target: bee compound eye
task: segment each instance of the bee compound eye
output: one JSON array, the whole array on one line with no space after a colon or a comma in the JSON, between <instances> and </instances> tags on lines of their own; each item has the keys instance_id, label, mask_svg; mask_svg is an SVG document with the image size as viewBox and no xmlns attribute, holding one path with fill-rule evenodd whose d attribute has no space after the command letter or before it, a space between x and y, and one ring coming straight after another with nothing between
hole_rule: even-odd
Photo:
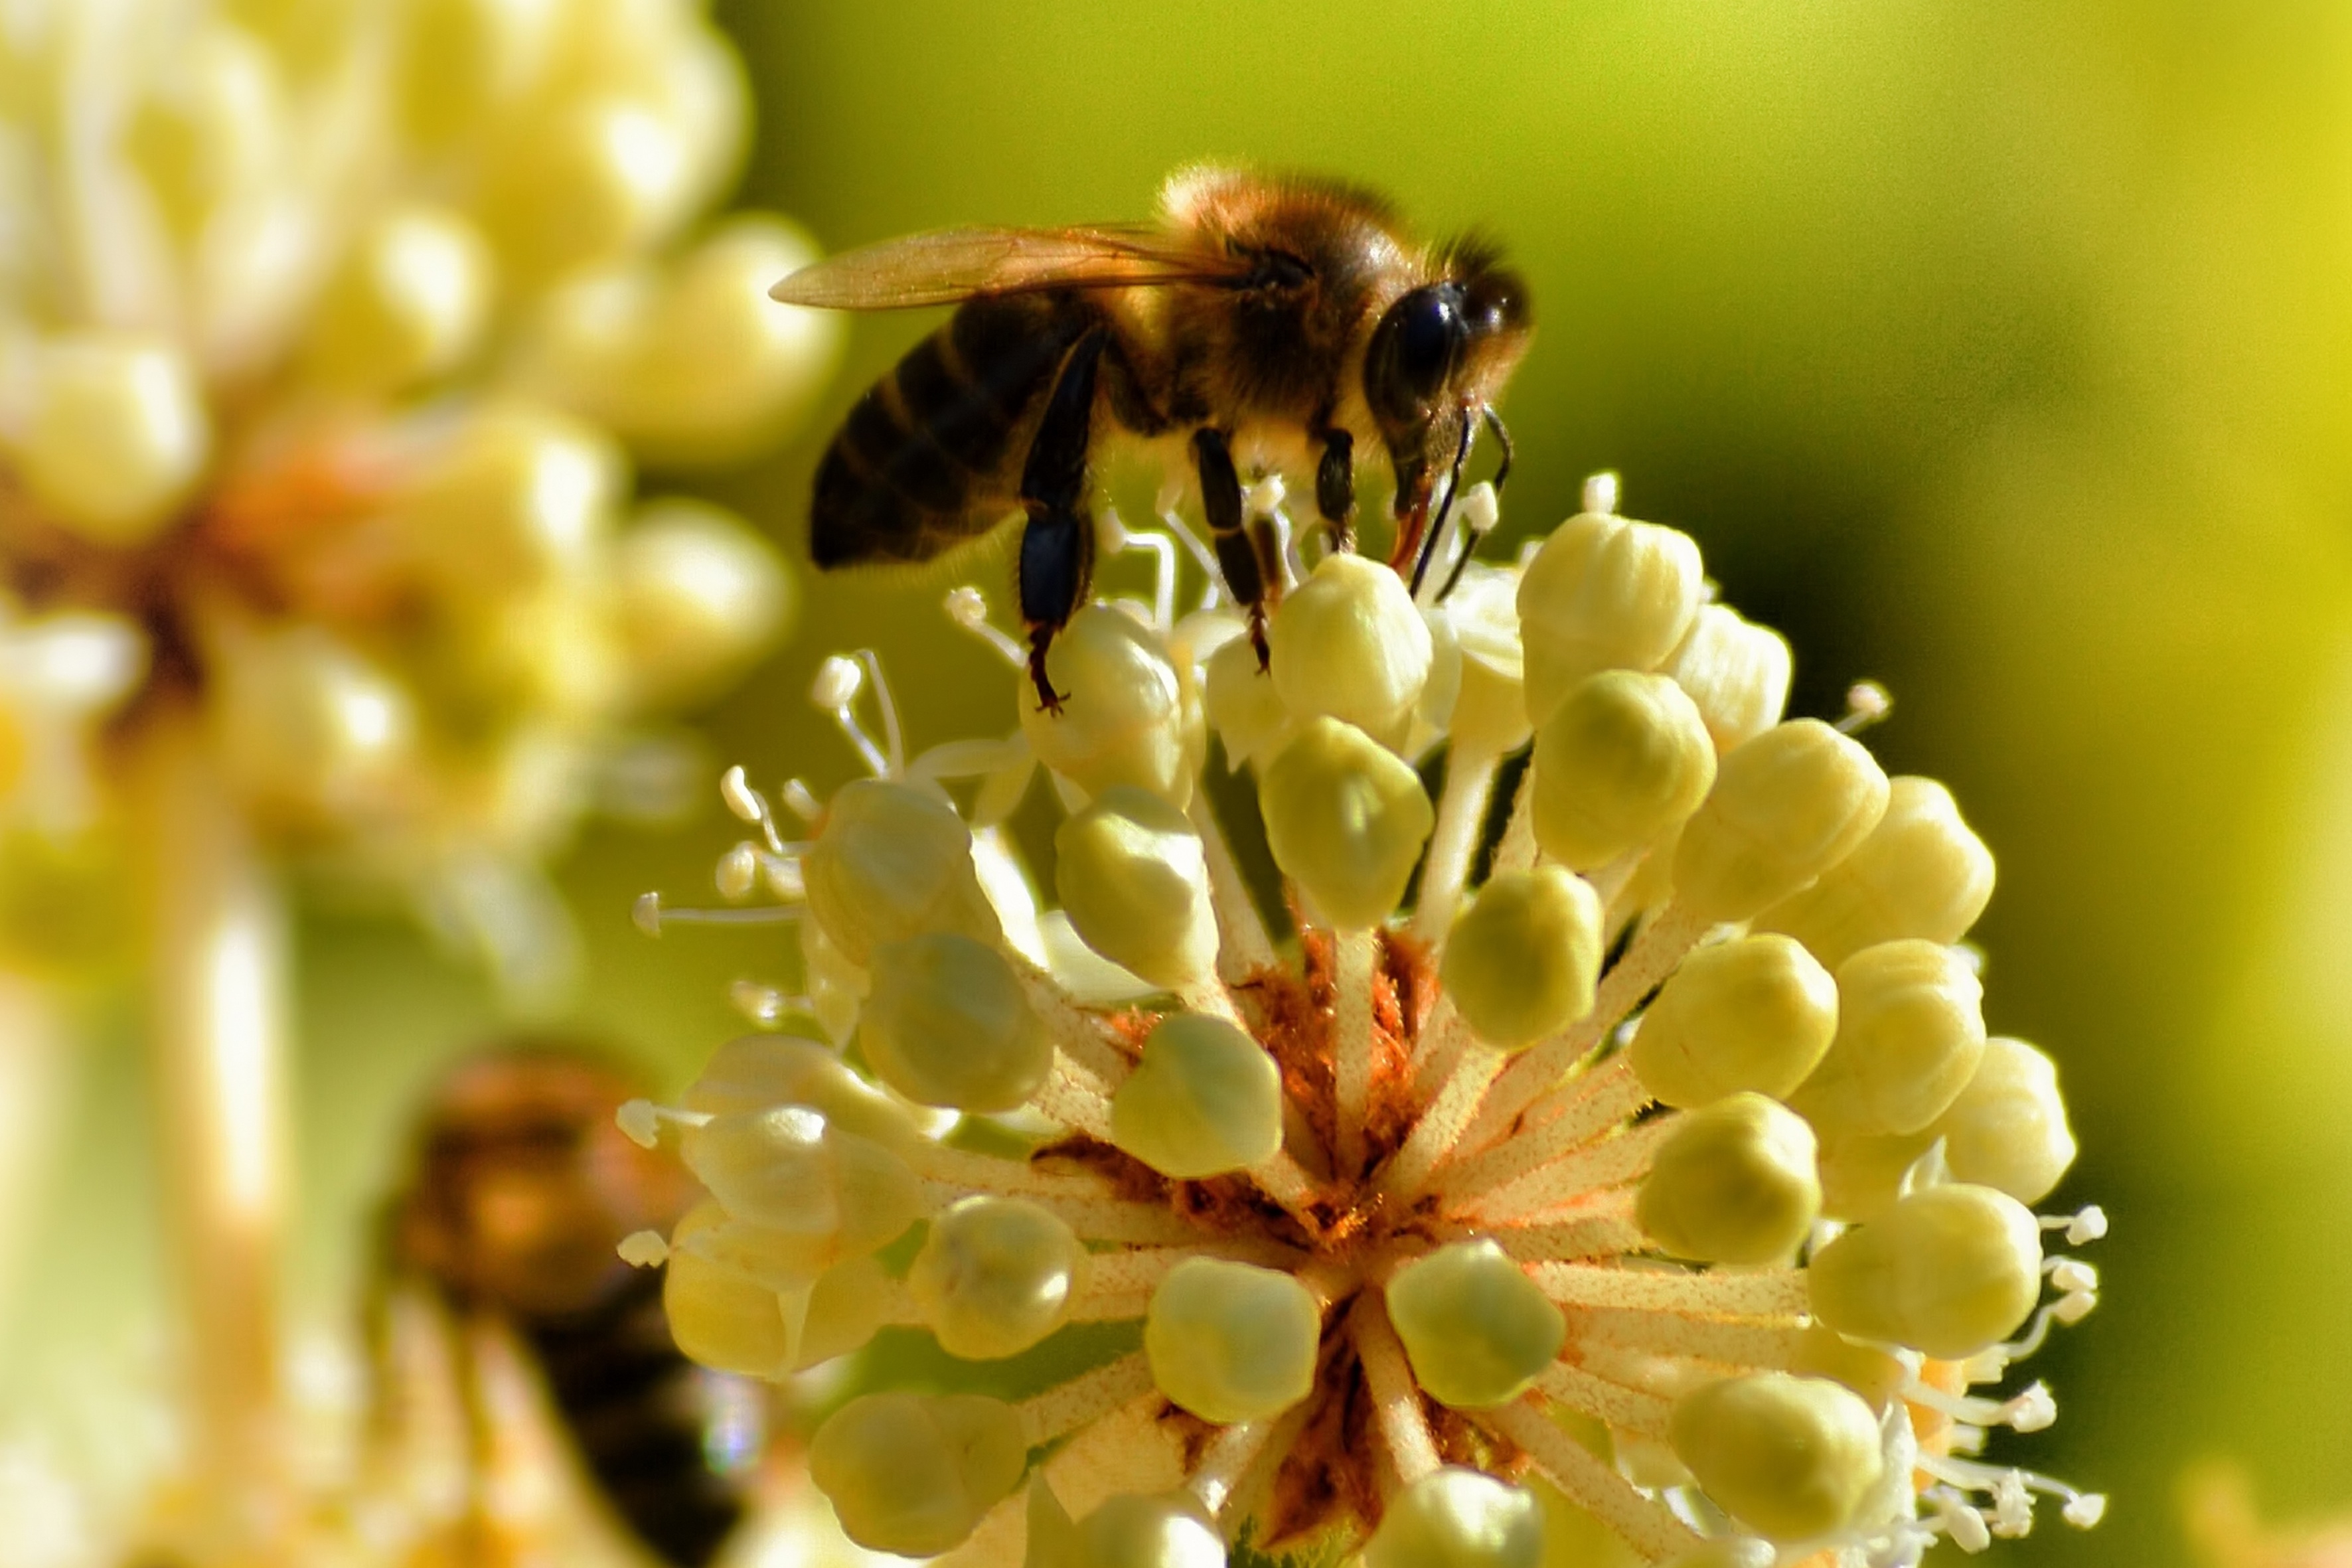
<instances>
[{"instance_id":1,"label":"bee compound eye","mask_svg":"<svg viewBox=\"0 0 2352 1568\"><path fill-rule=\"evenodd\" d=\"M1468 336L1459 290L1454 285L1434 285L1411 290L1391 307L1379 326L1367 364L1367 395L1376 409L1392 418L1406 419L1435 400L1459 360Z\"/></svg>"}]
</instances>

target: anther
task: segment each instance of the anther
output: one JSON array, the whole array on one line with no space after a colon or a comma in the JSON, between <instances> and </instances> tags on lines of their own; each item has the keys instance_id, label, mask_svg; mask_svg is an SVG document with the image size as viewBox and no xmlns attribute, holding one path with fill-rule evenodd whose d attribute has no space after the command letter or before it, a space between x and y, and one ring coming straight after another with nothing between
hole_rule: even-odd
<instances>
[{"instance_id":1,"label":"anther","mask_svg":"<svg viewBox=\"0 0 2352 1568\"><path fill-rule=\"evenodd\" d=\"M719 789L721 799L733 815L747 824L762 825L768 821L769 812L765 802L749 784L744 768L740 764L730 766L721 776Z\"/></svg>"},{"instance_id":2,"label":"anther","mask_svg":"<svg viewBox=\"0 0 2352 1568\"><path fill-rule=\"evenodd\" d=\"M1606 516L1615 514L1619 506L1621 483L1619 475L1613 471L1601 471L1587 478L1582 487L1581 510L1585 512Z\"/></svg>"},{"instance_id":3,"label":"anther","mask_svg":"<svg viewBox=\"0 0 2352 1568\"><path fill-rule=\"evenodd\" d=\"M631 1233L621 1240L616 1248L619 1258L635 1268L659 1267L667 1262L669 1250L667 1242L658 1231L647 1229Z\"/></svg>"},{"instance_id":4,"label":"anther","mask_svg":"<svg viewBox=\"0 0 2352 1568\"><path fill-rule=\"evenodd\" d=\"M1891 715L1894 704L1892 695L1885 686L1874 680L1866 679L1853 683L1845 695L1846 710L1832 727L1851 737L1884 721Z\"/></svg>"},{"instance_id":5,"label":"anther","mask_svg":"<svg viewBox=\"0 0 2352 1568\"><path fill-rule=\"evenodd\" d=\"M795 777L786 781L782 792L782 804L805 823L814 826L823 816L823 805L803 780Z\"/></svg>"},{"instance_id":6,"label":"anther","mask_svg":"<svg viewBox=\"0 0 2352 1568\"><path fill-rule=\"evenodd\" d=\"M945 609L950 619L961 628L982 640L1016 669L1026 666L1026 654L1021 644L991 622L985 599L977 588L967 584L950 590L945 598Z\"/></svg>"}]
</instances>

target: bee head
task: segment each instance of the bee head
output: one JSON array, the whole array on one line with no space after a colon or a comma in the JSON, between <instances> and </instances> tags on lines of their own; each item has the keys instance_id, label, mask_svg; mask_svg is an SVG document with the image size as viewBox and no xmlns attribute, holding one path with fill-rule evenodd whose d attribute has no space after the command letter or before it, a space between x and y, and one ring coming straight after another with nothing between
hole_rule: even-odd
<instances>
[{"instance_id":1,"label":"bee head","mask_svg":"<svg viewBox=\"0 0 2352 1568\"><path fill-rule=\"evenodd\" d=\"M1386 310L1368 341L1363 375L1365 398L1396 463L1401 490L1454 451L1465 422L1491 404L1523 352L1532 327L1525 286L1490 245L1472 239L1442 255L1439 279L1405 291Z\"/></svg>"}]
</instances>

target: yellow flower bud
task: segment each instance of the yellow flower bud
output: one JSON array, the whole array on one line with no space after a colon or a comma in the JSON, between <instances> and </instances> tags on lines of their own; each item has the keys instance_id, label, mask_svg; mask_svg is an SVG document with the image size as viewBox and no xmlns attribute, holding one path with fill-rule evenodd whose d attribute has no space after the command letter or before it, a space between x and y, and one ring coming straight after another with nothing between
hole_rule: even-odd
<instances>
[{"instance_id":1,"label":"yellow flower bud","mask_svg":"<svg viewBox=\"0 0 2352 1568\"><path fill-rule=\"evenodd\" d=\"M1798 1542L1830 1533L1846 1524L1884 1472L1877 1419L1859 1395L1832 1381L1769 1371L1709 1384L1678 1399L1671 1415L1672 1446L1711 1500L1738 1520L1773 1542Z\"/></svg>"},{"instance_id":2,"label":"yellow flower bud","mask_svg":"<svg viewBox=\"0 0 2352 1568\"><path fill-rule=\"evenodd\" d=\"M769 1110L730 1112L688 1131L681 1140L681 1157L730 1215L793 1235L832 1238L845 1253L870 1252L900 1236L921 1212L920 1184L903 1160L880 1144L830 1125L820 1111L793 1105Z\"/></svg>"},{"instance_id":3,"label":"yellow flower bud","mask_svg":"<svg viewBox=\"0 0 2352 1568\"><path fill-rule=\"evenodd\" d=\"M1834 966L1863 947L1903 938L1917 938L1938 943L1954 942L1972 926L1992 894L1995 869L1990 853L1960 818L1949 791L1932 779L1908 776L1891 779L1888 806L1877 826L1849 857L1811 885L1761 913L1758 928L1786 932L1805 942L1825 963Z\"/></svg>"},{"instance_id":4,"label":"yellow flower bud","mask_svg":"<svg viewBox=\"0 0 2352 1568\"><path fill-rule=\"evenodd\" d=\"M822 1112L829 1125L867 1139L903 1155L910 1151L919 1137L910 1114L821 1044L782 1035L747 1035L719 1047L682 1099L686 1110L717 1116L799 1104Z\"/></svg>"},{"instance_id":5,"label":"yellow flower bud","mask_svg":"<svg viewBox=\"0 0 2352 1568\"><path fill-rule=\"evenodd\" d=\"M1017 1413L1003 1402L977 1395L889 1393L862 1396L841 1408L815 1434L809 1449L810 1478L833 1504L845 1534L868 1550L909 1556L933 1556L964 1542L990 1509L1013 1491L1026 1466L1027 1449Z\"/></svg>"},{"instance_id":6,"label":"yellow flower bud","mask_svg":"<svg viewBox=\"0 0 2352 1568\"><path fill-rule=\"evenodd\" d=\"M563 102L527 118L496 155L476 205L476 215L497 247L503 268L526 286L637 249L661 236L684 214L700 170L685 126L654 107L620 97L593 96Z\"/></svg>"},{"instance_id":7,"label":"yellow flower bud","mask_svg":"<svg viewBox=\"0 0 2352 1568\"><path fill-rule=\"evenodd\" d=\"M1193 1257L1175 1266L1154 1292L1146 1319L1143 1343L1154 1383L1170 1401L1209 1422L1230 1424L1271 1417L1305 1398L1313 1389L1320 1332L1320 1311L1313 1296L1291 1274L1235 1262Z\"/></svg>"},{"instance_id":8,"label":"yellow flower bud","mask_svg":"<svg viewBox=\"0 0 2352 1568\"><path fill-rule=\"evenodd\" d=\"M490 113L518 101L547 68L554 40L556 18L563 8L536 0L413 0L402 8L400 105L409 135L431 145L478 132Z\"/></svg>"},{"instance_id":9,"label":"yellow flower bud","mask_svg":"<svg viewBox=\"0 0 2352 1568\"><path fill-rule=\"evenodd\" d=\"M144 542L170 523L210 458L212 436L202 395L184 356L169 344L130 335L91 332L51 340L27 354L21 422L0 434L31 497L51 519L103 545L128 546Z\"/></svg>"},{"instance_id":10,"label":"yellow flower bud","mask_svg":"<svg viewBox=\"0 0 2352 1568\"><path fill-rule=\"evenodd\" d=\"M1816 1164L1823 1193L1822 1213L1836 1219L1853 1222L1875 1219L1898 1199L1904 1177L1934 1143L1937 1133L1932 1129L1906 1134L1847 1132L1822 1135Z\"/></svg>"},{"instance_id":11,"label":"yellow flower bud","mask_svg":"<svg viewBox=\"0 0 2352 1568\"><path fill-rule=\"evenodd\" d=\"M792 579L768 542L731 513L698 500L667 499L646 505L615 543L612 569L617 625L633 696L637 702L670 704L707 695L772 643L790 621L797 595Z\"/></svg>"},{"instance_id":12,"label":"yellow flower bud","mask_svg":"<svg viewBox=\"0 0 2352 1568\"><path fill-rule=\"evenodd\" d=\"M1282 1142L1282 1089L1279 1070L1269 1054L1244 1032L1222 1020L1201 1015L1175 1014L1163 1018L1147 1037L1140 1063L1112 1097L1112 1138L1118 1147L1170 1178L1194 1180L1254 1166L1274 1156Z\"/></svg>"},{"instance_id":13,"label":"yellow flower bud","mask_svg":"<svg viewBox=\"0 0 2352 1568\"><path fill-rule=\"evenodd\" d=\"M1413 769L1360 731L1327 717L1308 721L1267 766L1260 781L1260 802L1271 855L1285 875L1301 887L1323 919L1342 929L1371 929L1386 920L1399 903L1435 819L1428 796Z\"/></svg>"},{"instance_id":14,"label":"yellow flower bud","mask_svg":"<svg viewBox=\"0 0 2352 1568\"><path fill-rule=\"evenodd\" d=\"M1447 1466L1420 1478L1391 1500L1380 1524L1364 1549L1363 1568L1539 1568L1545 1559L1544 1514L1535 1497L1523 1489L1475 1469Z\"/></svg>"},{"instance_id":15,"label":"yellow flower bud","mask_svg":"<svg viewBox=\"0 0 2352 1568\"><path fill-rule=\"evenodd\" d=\"M1687 957L1642 1015L1630 1049L1632 1063L1644 1088L1668 1106L1701 1105L1745 1089L1783 1099L1811 1073L1830 1047L1838 1018L1835 980L1800 944L1785 936L1746 937L1699 949Z\"/></svg>"},{"instance_id":16,"label":"yellow flower bud","mask_svg":"<svg viewBox=\"0 0 2352 1568\"><path fill-rule=\"evenodd\" d=\"M1547 539L1526 568L1517 594L1526 663L1526 703L1528 715L1538 725L1580 679L1602 669L1654 670L1681 642L1699 607L1704 584L1697 546L1678 531L1608 515L1584 512L1567 521Z\"/></svg>"},{"instance_id":17,"label":"yellow flower bud","mask_svg":"<svg viewBox=\"0 0 2352 1568\"><path fill-rule=\"evenodd\" d=\"M205 652L212 677L207 707L216 747L239 791L261 810L303 826L352 819L395 806L412 783L416 737L415 702L404 686L316 623L256 626L225 619L207 629Z\"/></svg>"},{"instance_id":18,"label":"yellow flower bud","mask_svg":"<svg viewBox=\"0 0 2352 1568\"><path fill-rule=\"evenodd\" d=\"M808 907L826 936L854 964L866 965L877 946L930 931L956 931L987 942L998 939L1000 925L979 884L969 830L946 799L912 786L885 780L859 780L845 785L833 798L817 837L802 862Z\"/></svg>"},{"instance_id":19,"label":"yellow flower bud","mask_svg":"<svg viewBox=\"0 0 2352 1568\"><path fill-rule=\"evenodd\" d=\"M1519 1397L1558 1356L1567 1333L1565 1316L1491 1239L1451 1243L1398 1269L1386 1287L1386 1308L1419 1384L1432 1398L1457 1409L1497 1407Z\"/></svg>"},{"instance_id":20,"label":"yellow flower bud","mask_svg":"<svg viewBox=\"0 0 2352 1568\"><path fill-rule=\"evenodd\" d=\"M1287 741L1296 724L1290 711L1284 704L1268 670L1260 668L1255 648L1246 637L1236 637L1219 647L1206 660L1203 701L1208 721L1216 730L1232 767L1264 761Z\"/></svg>"},{"instance_id":21,"label":"yellow flower bud","mask_svg":"<svg viewBox=\"0 0 2352 1568\"><path fill-rule=\"evenodd\" d=\"M1006 959L993 947L953 932L929 932L877 948L872 954L873 992L861 1020L860 1039L873 1068L888 1085L917 1103L974 1111L1008 1111L1026 1100L1043 1084L1053 1062L1053 1047Z\"/></svg>"},{"instance_id":22,"label":"yellow flower bud","mask_svg":"<svg viewBox=\"0 0 2352 1568\"><path fill-rule=\"evenodd\" d=\"M1447 730L1456 755L1501 755L1525 744L1530 733L1524 681L1524 663L1516 602L1517 574L1473 562L1442 610L1452 618L1461 653L1460 687Z\"/></svg>"},{"instance_id":23,"label":"yellow flower bud","mask_svg":"<svg viewBox=\"0 0 2352 1568\"><path fill-rule=\"evenodd\" d=\"M1824 723L1802 719L1779 724L1723 757L1715 787L1685 827L1676 851L1673 879L1675 900L1696 917L1714 921L1746 920L1810 883L1847 857L1874 827L1885 810L1889 789L1885 775L1864 748Z\"/></svg>"},{"instance_id":24,"label":"yellow flower bud","mask_svg":"<svg viewBox=\"0 0 2352 1568\"><path fill-rule=\"evenodd\" d=\"M1673 1257L1724 1264L1761 1264L1785 1258L1805 1239L1820 1210L1821 1190L1814 1168L1816 1138L1802 1118L1762 1094L1739 1093L1683 1115L1661 1146L1638 1194L1636 1215L1643 1228Z\"/></svg>"},{"instance_id":25,"label":"yellow flower bud","mask_svg":"<svg viewBox=\"0 0 2352 1568\"><path fill-rule=\"evenodd\" d=\"M1225 1568L1227 1554L1224 1542L1196 1497L1183 1491L1147 1496L1119 1495L1108 1499L1074 1529L1074 1552L1062 1568ZM1034 1568L1048 1568L1042 1559Z\"/></svg>"},{"instance_id":26,"label":"yellow flower bud","mask_svg":"<svg viewBox=\"0 0 2352 1568\"><path fill-rule=\"evenodd\" d=\"M1114 785L1061 825L1055 835L1055 881L1065 912L1079 936L1092 950L1152 984L1175 989L1213 973L1219 942L1202 841L1184 815L1158 795L1129 785Z\"/></svg>"},{"instance_id":27,"label":"yellow flower bud","mask_svg":"<svg viewBox=\"0 0 2352 1568\"><path fill-rule=\"evenodd\" d=\"M1988 1039L1977 1073L1932 1131L1946 1140L1946 1161L1953 1175L1961 1181L1991 1186L2025 1204L2035 1204L2053 1190L2073 1162L2076 1150L2052 1059L2031 1046L2010 1037Z\"/></svg>"},{"instance_id":28,"label":"yellow flower bud","mask_svg":"<svg viewBox=\"0 0 2352 1568\"><path fill-rule=\"evenodd\" d=\"M488 320L493 284L493 258L480 236L463 217L443 209L413 205L386 211L360 236L319 303L310 331L310 361L317 374L341 388L366 394L393 393L454 369L472 352Z\"/></svg>"},{"instance_id":29,"label":"yellow flower bud","mask_svg":"<svg viewBox=\"0 0 2352 1568\"><path fill-rule=\"evenodd\" d=\"M802 409L830 365L841 332L835 315L774 304L766 295L772 282L815 258L814 247L801 232L778 219L760 216L734 219L667 268L646 262L578 280L555 290L539 307L520 348L521 377L538 395L613 429L640 453L667 462L709 462L743 456L764 446Z\"/></svg>"},{"instance_id":30,"label":"yellow flower bud","mask_svg":"<svg viewBox=\"0 0 2352 1568\"><path fill-rule=\"evenodd\" d=\"M1402 745L1414 706L1430 677L1433 655L1432 635L1400 576L1386 566L1353 553L1332 553L1319 562L1308 580L1286 596L1268 624L1272 684L1294 718L1326 716L1346 722L1392 747Z\"/></svg>"},{"instance_id":31,"label":"yellow flower bud","mask_svg":"<svg viewBox=\"0 0 2352 1568\"><path fill-rule=\"evenodd\" d=\"M1576 870L1591 870L1654 842L1680 826L1699 805L1716 779L1716 752L1697 710L1687 695L1669 678L1614 668L1590 676L1571 687L1535 731L1533 806L1536 839L1547 856Z\"/></svg>"},{"instance_id":32,"label":"yellow flower bud","mask_svg":"<svg viewBox=\"0 0 2352 1568\"><path fill-rule=\"evenodd\" d=\"M1444 946L1440 971L1442 986L1479 1040L1506 1050L1520 1051L1591 1011L1604 944L1601 905L1591 884L1556 866L1542 866L1530 870L1498 874L1486 884L1472 905L1455 917Z\"/></svg>"},{"instance_id":33,"label":"yellow flower bud","mask_svg":"<svg viewBox=\"0 0 2352 1568\"><path fill-rule=\"evenodd\" d=\"M2040 1295L2042 1254L2039 1224L2019 1202L1990 1187L1957 1184L1926 1188L1898 1201L1879 1218L1846 1232L1813 1256L1807 1272L1813 1311L1828 1327L1854 1337L1902 1344L1944 1360L1969 1357L2007 1337L2026 1321Z\"/></svg>"},{"instance_id":34,"label":"yellow flower bud","mask_svg":"<svg viewBox=\"0 0 2352 1568\"><path fill-rule=\"evenodd\" d=\"M1181 808L1187 805L1204 743L1197 701L1187 692L1158 634L1121 609L1099 602L1080 609L1055 639L1047 655L1047 678L1066 700L1059 714L1040 710L1025 678L1018 685L1019 722L1040 761L1091 796L1117 784L1133 785L1160 796Z\"/></svg>"},{"instance_id":35,"label":"yellow flower bud","mask_svg":"<svg viewBox=\"0 0 2352 1568\"><path fill-rule=\"evenodd\" d=\"M1825 1137L1917 1132L1944 1113L1975 1074L1985 1047L1981 984L1954 950L1924 941L1902 941L1864 949L1838 967L1839 1022L1829 1053L1790 1101Z\"/></svg>"},{"instance_id":36,"label":"yellow flower bud","mask_svg":"<svg viewBox=\"0 0 2352 1568\"><path fill-rule=\"evenodd\" d=\"M250 194L278 172L286 148L287 118L284 89L274 63L258 40L234 25L214 20L193 28L193 36L177 41L164 90L141 104L131 123L125 147L134 165L144 176L166 220L183 237L200 240L208 221L224 203Z\"/></svg>"},{"instance_id":37,"label":"yellow flower bud","mask_svg":"<svg viewBox=\"0 0 2352 1568\"><path fill-rule=\"evenodd\" d=\"M861 1350L871 1341L884 1320L893 1281L880 1262L869 1255L844 1258L824 1270L808 1290L801 1335L790 1365L795 1372Z\"/></svg>"},{"instance_id":38,"label":"yellow flower bud","mask_svg":"<svg viewBox=\"0 0 2352 1568\"><path fill-rule=\"evenodd\" d=\"M1683 640L1666 662L1664 669L1695 701L1718 752L1727 752L1780 722L1793 674L1789 644L1773 629L1747 621L1728 606L1710 603L1701 607Z\"/></svg>"},{"instance_id":39,"label":"yellow flower bud","mask_svg":"<svg viewBox=\"0 0 2352 1568\"><path fill-rule=\"evenodd\" d=\"M1799 1374L1830 1378L1856 1393L1876 1411L1885 1411L1908 1383L1910 1372L1900 1359L1885 1351L1849 1341L1825 1325L1816 1322L1808 1325L1791 1356L1789 1370Z\"/></svg>"},{"instance_id":40,"label":"yellow flower bud","mask_svg":"<svg viewBox=\"0 0 2352 1568\"><path fill-rule=\"evenodd\" d=\"M1036 1205L1018 1199L982 1195L961 1200L935 1218L908 1275L908 1286L947 1353L968 1360L997 1359L1019 1353L1042 1341L1066 1321L1072 1298L1082 1283L1087 1253L1067 1224Z\"/></svg>"},{"instance_id":41,"label":"yellow flower bud","mask_svg":"<svg viewBox=\"0 0 2352 1568\"><path fill-rule=\"evenodd\" d=\"M679 1225L665 1269L663 1284L664 1310L679 1350L695 1362L713 1369L757 1378L776 1378L790 1369L796 1346L775 1288L687 1244L694 1235L719 1224L721 1217L715 1205L705 1205Z\"/></svg>"},{"instance_id":42,"label":"yellow flower bud","mask_svg":"<svg viewBox=\"0 0 2352 1568\"><path fill-rule=\"evenodd\" d=\"M488 408L468 417L452 440L393 503L393 526L424 572L443 591L462 600L495 600L587 571L611 532L626 475L619 453L599 431L542 409L511 403Z\"/></svg>"}]
</instances>

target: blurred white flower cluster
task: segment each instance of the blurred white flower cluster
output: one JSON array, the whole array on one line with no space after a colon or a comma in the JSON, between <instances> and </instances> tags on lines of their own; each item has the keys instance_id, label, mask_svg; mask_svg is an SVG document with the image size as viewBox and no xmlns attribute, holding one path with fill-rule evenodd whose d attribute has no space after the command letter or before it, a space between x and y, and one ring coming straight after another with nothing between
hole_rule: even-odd
<instances>
[{"instance_id":1,"label":"blurred white flower cluster","mask_svg":"<svg viewBox=\"0 0 2352 1568\"><path fill-rule=\"evenodd\" d=\"M765 301L765 284L810 258L804 237L770 216L705 216L740 162L749 102L738 59L692 0L22 0L0 9L0 825L12 833L84 827L122 806L99 781L159 722L193 728L245 810L278 847L403 885L525 984L562 966L562 926L534 866L587 806L647 792L628 727L740 670L784 625L792 597L783 565L743 522L702 501L640 496L634 468L733 460L760 448L797 416L831 360L833 324Z\"/></svg>"},{"instance_id":2,"label":"blurred white flower cluster","mask_svg":"<svg viewBox=\"0 0 2352 1568\"><path fill-rule=\"evenodd\" d=\"M1414 595L1396 573L1348 553L1290 562L1264 670L1230 607L1176 616L1174 565L1190 531L1108 540L1160 552L1156 599L1085 607L1051 648L1062 713L1035 712L1016 647L961 589L950 611L1003 655L1018 728L908 756L873 658L831 660L816 689L873 773L820 800L794 780L780 811L734 772L723 794L757 833L721 859L718 910L640 903L640 920L796 920L804 991L744 990L755 1017L812 1016L824 1039L754 1034L724 1048L677 1106L624 1113L636 1136L673 1139L711 1195L668 1237L635 1239L637 1260L666 1258L671 1322L688 1353L728 1370L780 1378L903 1323L972 1363L1021 1355L1072 1324L1126 1324L1120 1354L1024 1399L891 1389L853 1399L815 1435L811 1469L853 1539L881 1551L1037 1568L1219 1565L1236 1541L1270 1552L1361 1547L1368 1568L1537 1568L1549 1533L1603 1527L1638 1561L1729 1568L1780 1563L1910 1563L1940 1537L1970 1552L2031 1528L2037 1494L2087 1528L2104 1500L1979 1453L1990 1430L2034 1431L2055 1417L2046 1388L1978 1393L2095 1303L2096 1271L2044 1244L2095 1240L2101 1213L2037 1215L2075 1152L2052 1063L2028 1044L1987 1037L1969 931L1993 890L1993 860L1937 783L1887 776L1853 733L1885 708L1867 685L1840 724L1783 717L1791 664L1784 641L1716 602L1688 536L1618 516L1607 475L1574 516L1506 568L1461 560ZM1004 826L1041 764L1062 806L1045 910ZM1297 937L1278 943L1243 872L1237 826L1269 851ZM1255 776L1255 822L1219 817L1207 773L1210 737ZM1473 542L1496 521L1483 486L1455 510ZM1287 538L1277 491L1259 489L1254 525ZM1493 799L1507 757L1530 755L1508 808Z\"/></svg>"}]
</instances>

